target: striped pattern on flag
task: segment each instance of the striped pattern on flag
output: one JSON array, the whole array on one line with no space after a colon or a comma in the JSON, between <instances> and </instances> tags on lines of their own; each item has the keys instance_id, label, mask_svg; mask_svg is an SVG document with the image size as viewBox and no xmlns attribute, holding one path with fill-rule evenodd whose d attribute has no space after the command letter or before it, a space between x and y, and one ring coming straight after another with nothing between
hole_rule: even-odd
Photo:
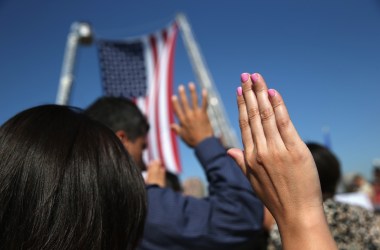
<instances>
[{"instance_id":1,"label":"striped pattern on flag","mask_svg":"<svg viewBox=\"0 0 380 250\"><path fill-rule=\"evenodd\" d=\"M170 128L170 124L174 122L174 116L171 98L173 91L173 74L175 45L178 29L175 22L167 28L159 32L142 37L135 41L127 41L120 42L105 40L99 40L98 46L104 90L106 95L121 96L134 99L137 105L147 117L148 121L151 126L148 135L148 149L144 156L147 161L160 158L167 170L177 174L181 172L177 139L174 133Z\"/></svg>"}]
</instances>

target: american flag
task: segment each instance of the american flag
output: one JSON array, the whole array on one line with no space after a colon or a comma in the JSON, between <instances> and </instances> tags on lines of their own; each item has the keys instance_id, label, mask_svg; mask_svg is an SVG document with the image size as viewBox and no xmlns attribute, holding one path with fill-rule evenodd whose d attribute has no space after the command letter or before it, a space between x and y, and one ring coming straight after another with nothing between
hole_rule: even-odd
<instances>
[{"instance_id":1,"label":"american flag","mask_svg":"<svg viewBox=\"0 0 380 250\"><path fill-rule=\"evenodd\" d=\"M133 99L137 105L146 115L151 126L148 135L148 149L144 156L146 160L160 159L168 171L175 173L181 173L181 168L179 158L179 151L176 137L174 133L170 128L170 124L174 122L174 117L173 108L170 101L173 91L173 74L174 54L176 38L178 30L176 23L173 23L163 30L159 32L141 37L133 41L122 41L100 40L97 42L104 90L106 95L117 96L122 96Z\"/></svg>"}]
</instances>

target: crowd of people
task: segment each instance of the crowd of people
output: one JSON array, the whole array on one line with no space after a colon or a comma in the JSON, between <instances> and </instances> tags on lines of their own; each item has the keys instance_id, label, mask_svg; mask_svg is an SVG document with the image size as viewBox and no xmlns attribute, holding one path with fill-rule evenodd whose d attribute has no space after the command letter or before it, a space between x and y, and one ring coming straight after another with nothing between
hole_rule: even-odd
<instances>
[{"instance_id":1,"label":"crowd of people","mask_svg":"<svg viewBox=\"0 0 380 250\"><path fill-rule=\"evenodd\" d=\"M151 162L144 162L143 152L146 147L150 125L143 114L132 101L121 97L101 97L83 111L72 107L53 105L38 106L23 111L6 121L0 128L0 249L150 249L324 249L380 249L380 224L374 212L356 205L340 202L334 198L341 175L339 160L330 150L318 144L303 142L292 123L284 101L277 90L269 89L263 77L257 73L251 74L243 73L236 94L243 149L234 148L226 149L214 134L207 112L207 92L203 90L199 96L194 84L178 87L178 95L172 96L172 102L178 122L171 125L176 134L193 150L205 173L208 182L207 193L202 189L194 190L179 182L178 177L166 171L159 158ZM376 202L380 181L379 177L374 184L372 201Z\"/></svg>"}]
</instances>

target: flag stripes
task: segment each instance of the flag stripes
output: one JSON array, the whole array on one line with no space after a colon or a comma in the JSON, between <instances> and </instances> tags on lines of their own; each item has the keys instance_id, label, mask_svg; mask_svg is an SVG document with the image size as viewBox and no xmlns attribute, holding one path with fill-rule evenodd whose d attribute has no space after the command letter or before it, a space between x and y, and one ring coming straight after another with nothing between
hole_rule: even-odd
<instances>
[{"instance_id":1,"label":"flag stripes","mask_svg":"<svg viewBox=\"0 0 380 250\"><path fill-rule=\"evenodd\" d=\"M174 117L173 108L171 102L171 96L173 92L173 75L175 44L178 31L176 23L172 23L169 27L162 31L142 37L138 41L130 42L116 42L103 40L99 42L99 52L105 93L108 95L122 96L134 99L137 105L147 117L150 125L150 130L148 134L148 149L144 156L147 161L155 159L160 159L169 172L180 173L181 169L177 139L174 133L170 128L170 124L174 122ZM111 62L114 58L118 58L118 63ZM145 84L140 84L142 80Z\"/></svg>"}]
</instances>

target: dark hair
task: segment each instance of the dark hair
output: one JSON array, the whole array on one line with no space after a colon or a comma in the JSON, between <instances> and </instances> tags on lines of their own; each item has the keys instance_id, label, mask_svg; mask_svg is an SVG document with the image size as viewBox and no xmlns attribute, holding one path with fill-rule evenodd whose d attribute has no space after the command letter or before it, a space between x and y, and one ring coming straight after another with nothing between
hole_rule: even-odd
<instances>
[{"instance_id":1,"label":"dark hair","mask_svg":"<svg viewBox=\"0 0 380 250\"><path fill-rule=\"evenodd\" d=\"M146 136L149 130L149 125L146 118L136 105L131 100L121 97L102 97L98 99L85 110L85 114L98 121L106 125L115 132L119 130L123 130L126 134L129 140L133 141L138 138L142 136Z\"/></svg>"},{"instance_id":2,"label":"dark hair","mask_svg":"<svg viewBox=\"0 0 380 250\"><path fill-rule=\"evenodd\" d=\"M319 176L321 187L322 192L324 199L333 197L336 191L336 188L341 176L340 164L338 159L328 148L316 143L310 142L306 144L311 152L315 162Z\"/></svg>"},{"instance_id":3,"label":"dark hair","mask_svg":"<svg viewBox=\"0 0 380 250\"><path fill-rule=\"evenodd\" d=\"M54 105L45 105L25 110L4 123L0 129L0 249L134 249L142 235L147 206L144 184L139 168L135 165L119 140L113 132L98 122L92 120L72 108Z\"/></svg>"}]
</instances>

